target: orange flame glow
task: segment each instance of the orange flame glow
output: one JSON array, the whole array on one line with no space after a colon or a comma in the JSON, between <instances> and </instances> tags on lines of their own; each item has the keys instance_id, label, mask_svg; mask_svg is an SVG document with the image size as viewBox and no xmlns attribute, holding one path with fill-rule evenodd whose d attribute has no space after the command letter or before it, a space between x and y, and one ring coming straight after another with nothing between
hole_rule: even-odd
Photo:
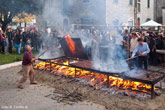
<instances>
[{"instance_id":1,"label":"orange flame glow","mask_svg":"<svg viewBox=\"0 0 165 110\"><path fill-rule=\"evenodd\" d=\"M66 34L65 37L66 42L69 47L69 49L73 52L71 53L75 54L75 50L76 50L74 41L72 39L70 36L71 35Z\"/></svg>"},{"instance_id":2,"label":"orange flame glow","mask_svg":"<svg viewBox=\"0 0 165 110\"><path fill-rule=\"evenodd\" d=\"M126 89L130 90L141 91L146 93L150 93L151 89L151 86L143 83L127 80L124 80L124 79L111 76L109 78L109 86L112 87L116 87L120 89ZM90 86L91 85L97 89L100 85L106 85L107 80L107 76L105 75L100 74L91 72L89 71L78 69L76 69L76 77L79 78L87 80L87 81L90 82ZM75 77L75 68L66 66L63 66L55 64L51 64L52 71L50 72L52 73L56 72L56 74L63 75L67 77ZM41 62L34 67L36 69L44 69L49 70L50 67L50 63L42 62ZM62 63L65 65L69 65L69 61L66 61ZM53 60L50 61L54 62L58 62L59 61ZM157 88L153 88L156 90L157 90Z\"/></svg>"}]
</instances>

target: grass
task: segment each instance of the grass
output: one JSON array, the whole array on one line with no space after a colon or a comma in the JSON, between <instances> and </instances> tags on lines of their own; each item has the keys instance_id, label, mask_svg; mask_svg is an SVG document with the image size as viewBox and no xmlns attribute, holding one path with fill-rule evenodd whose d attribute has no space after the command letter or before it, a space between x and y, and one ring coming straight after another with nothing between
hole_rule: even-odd
<instances>
[{"instance_id":1,"label":"grass","mask_svg":"<svg viewBox=\"0 0 165 110\"><path fill-rule=\"evenodd\" d=\"M4 54L0 53L0 65L7 64L20 61L22 60L23 54L19 55L17 53L15 47L13 50L13 53L9 54L5 55L7 54ZM36 52L32 52L35 54L36 54ZM22 50L21 51L22 53Z\"/></svg>"}]
</instances>

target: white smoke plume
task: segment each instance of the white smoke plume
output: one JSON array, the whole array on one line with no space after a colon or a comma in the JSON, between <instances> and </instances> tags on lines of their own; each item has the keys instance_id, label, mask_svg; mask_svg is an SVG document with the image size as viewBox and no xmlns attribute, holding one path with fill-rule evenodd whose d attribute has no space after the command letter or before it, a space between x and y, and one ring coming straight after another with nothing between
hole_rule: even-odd
<instances>
[{"instance_id":1,"label":"white smoke plume","mask_svg":"<svg viewBox=\"0 0 165 110\"><path fill-rule=\"evenodd\" d=\"M124 0L120 0L118 4L113 3L113 0L101 0L91 0L91 3L87 4L81 4L82 0L49 0L45 3L43 11L43 17L46 22L47 20L47 26L51 25L51 27L55 30L60 30L64 29L65 25L64 24L64 19L68 19L70 24L71 23L75 22L73 23L81 24L80 20L76 20L75 18L81 18L85 16L87 16L87 17L92 15L95 24L110 25L118 25L115 27L106 28L108 27L102 27L101 30L107 32L107 34L106 38L103 37L105 36L100 36L101 32L97 32L97 34L99 38L94 38L94 43L87 35L87 38L82 38L81 33L82 35L82 30L75 30L71 29L71 26L68 26L69 30L62 33L60 37L63 37L63 35L71 30L72 30L72 36L70 37L79 37L81 38L84 45L92 45L92 54L93 68L94 68L101 71L112 72L116 72L121 73L119 72L129 71L129 69L128 65L123 56L125 53L124 49L120 46L116 45L117 43L122 41L118 41L117 37L121 39L122 37L118 31L118 30L122 28L120 26L125 23L127 23L129 18L131 18L131 9L128 8L129 2ZM55 57L61 55L59 51L55 51L56 55L53 55L49 52L44 55L43 58L50 58ZM115 43L109 43L111 42L106 39L111 39L113 36L115 39ZM109 36L112 30L116 34L112 36L113 35ZM65 3L70 5L68 7L64 7ZM102 44L100 46L98 42ZM106 46L110 46L107 49ZM48 44L49 42L44 41ZM68 14L64 13L67 12ZM108 35L109 38L107 38ZM105 51L102 50L105 49ZM115 21L116 23L113 22Z\"/></svg>"}]
</instances>

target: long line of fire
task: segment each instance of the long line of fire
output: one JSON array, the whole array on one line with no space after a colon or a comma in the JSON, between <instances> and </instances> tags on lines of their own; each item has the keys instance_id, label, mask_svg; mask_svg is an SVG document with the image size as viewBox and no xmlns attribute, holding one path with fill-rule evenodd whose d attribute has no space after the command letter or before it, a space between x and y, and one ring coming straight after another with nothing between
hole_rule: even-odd
<instances>
[{"instance_id":1,"label":"long line of fire","mask_svg":"<svg viewBox=\"0 0 165 110\"><path fill-rule=\"evenodd\" d=\"M75 73L76 74L76 78L79 78L84 79L90 82L90 85L96 88L96 89L102 86L105 86L107 81L107 79L106 75L103 75L101 74L88 71L79 69L76 69L76 72L74 67L69 67L69 61L66 61L62 63L65 65L52 64L54 63L47 62L43 62L43 61L37 64L36 64L34 68L36 69L43 70L50 70L51 67L51 73L56 73L54 74L62 75L68 77L75 77ZM124 79L111 76L109 78L109 86L112 87L118 87L120 89L128 89L136 91L140 91L145 93L149 93L150 94L152 86L142 83L128 80L124 80ZM51 62L58 63L58 61L56 60L51 60ZM154 88L155 90L158 88ZM66 65L68 66L63 66Z\"/></svg>"},{"instance_id":2,"label":"long line of fire","mask_svg":"<svg viewBox=\"0 0 165 110\"><path fill-rule=\"evenodd\" d=\"M64 76L67 77L73 77L73 78L86 80L89 84L97 89L99 89L106 86L109 87L115 87L119 89L130 90L139 93L151 94L152 99L153 98L155 94L155 90L156 91L160 88L156 88L154 85L158 82L164 78L164 75L158 74L153 75L154 78L149 80L150 79L138 79L122 76L122 77L116 74L115 75L109 74L101 74L98 72L91 71L87 69L73 66L75 64L81 62L79 59L73 60L73 58L70 59L66 57L61 59L60 58L47 60L46 61L42 61L34 66L35 69L43 70L47 70L51 71L51 73ZM74 55L80 52L76 52L78 46L76 46L76 44L69 35L66 35L64 40L65 42L66 47L65 48L69 49L70 53ZM80 45L79 42L78 45ZM68 51L67 49L67 51L66 54ZM157 76L159 77L154 77Z\"/></svg>"}]
</instances>

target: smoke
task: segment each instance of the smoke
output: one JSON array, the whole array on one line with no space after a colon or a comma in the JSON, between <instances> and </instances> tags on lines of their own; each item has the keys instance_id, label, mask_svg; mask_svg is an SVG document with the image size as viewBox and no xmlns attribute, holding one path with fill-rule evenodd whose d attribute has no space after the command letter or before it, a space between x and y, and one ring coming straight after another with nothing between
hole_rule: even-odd
<instances>
[{"instance_id":1,"label":"smoke","mask_svg":"<svg viewBox=\"0 0 165 110\"><path fill-rule=\"evenodd\" d=\"M129 68L128 64L125 59L127 58L127 55L125 49L123 49L122 44L123 37L119 31L120 30L122 25L127 25L128 21L131 17L131 8L129 7L128 6L129 3L125 1L118 1L118 3L111 3L114 1L107 0L107 2L106 7L107 5L106 12L106 23L114 27L105 28L102 30L108 30L106 34L98 35L99 37L100 35L101 40L93 42L92 53L93 68L94 68L101 71L111 72L120 73L130 71ZM107 4L112 4L110 5Z\"/></svg>"},{"instance_id":2,"label":"smoke","mask_svg":"<svg viewBox=\"0 0 165 110\"><path fill-rule=\"evenodd\" d=\"M63 7L62 6L63 2L60 0L47 0L44 5L43 12L43 14L42 15L47 24L45 24L49 27L52 26L52 28L61 29L62 29L62 23L63 25L62 21L64 18L64 16L62 14Z\"/></svg>"},{"instance_id":3,"label":"smoke","mask_svg":"<svg viewBox=\"0 0 165 110\"><path fill-rule=\"evenodd\" d=\"M88 3L83 3L83 0L49 0L45 2L43 9L43 13L42 15L44 19L47 23L47 26L52 28L54 30L58 30L59 34L60 37L63 37L66 33L72 35L70 36L74 38L77 37L81 38L84 47L91 47L91 59L93 62L93 68L94 68L101 71L112 72L116 72L120 73L122 72L129 71L129 68L127 63L125 59L126 59L125 55L126 53L124 49L122 47L122 42L121 44L122 38L121 33L117 32L123 28L120 27L124 24L128 24L128 19L132 18L131 13L132 9L129 6L129 2L128 2L121 0L117 2L119 3L114 3L114 0L92 0ZM80 23L88 24L103 25L105 26L101 26L101 30L96 28L90 29L93 33L89 33L85 30L73 29L70 24L82 24ZM59 56L61 55L61 51L59 50L59 46L55 45L54 44L55 48L48 52L41 57L46 58L50 58L54 57ZM43 45L50 44L51 40L47 40L47 38L50 39L44 35L43 38L44 40ZM105 27L108 25L116 25L116 27ZM83 18L87 18L89 20L84 21ZM51 48L54 46L52 45L47 46ZM94 35L94 31L96 31L96 35ZM52 50L56 51L52 54ZM60 31L59 30L62 30L62 32ZM43 51L44 49L40 50ZM114 34L111 33L116 33Z\"/></svg>"},{"instance_id":4,"label":"smoke","mask_svg":"<svg viewBox=\"0 0 165 110\"><path fill-rule=\"evenodd\" d=\"M125 59L125 55L126 53L124 49L123 50L122 45L118 44L116 44L117 41L109 40L103 37L100 43L99 44L95 41L93 42L92 53L92 60L94 63L93 68L94 68L101 71L112 72L119 73L129 71L129 68L127 63ZM122 36L119 34L116 35L112 37L114 37L113 39L115 40L115 37L119 37L122 39ZM108 36L109 37L112 35ZM118 40L117 38L116 40Z\"/></svg>"}]
</instances>

